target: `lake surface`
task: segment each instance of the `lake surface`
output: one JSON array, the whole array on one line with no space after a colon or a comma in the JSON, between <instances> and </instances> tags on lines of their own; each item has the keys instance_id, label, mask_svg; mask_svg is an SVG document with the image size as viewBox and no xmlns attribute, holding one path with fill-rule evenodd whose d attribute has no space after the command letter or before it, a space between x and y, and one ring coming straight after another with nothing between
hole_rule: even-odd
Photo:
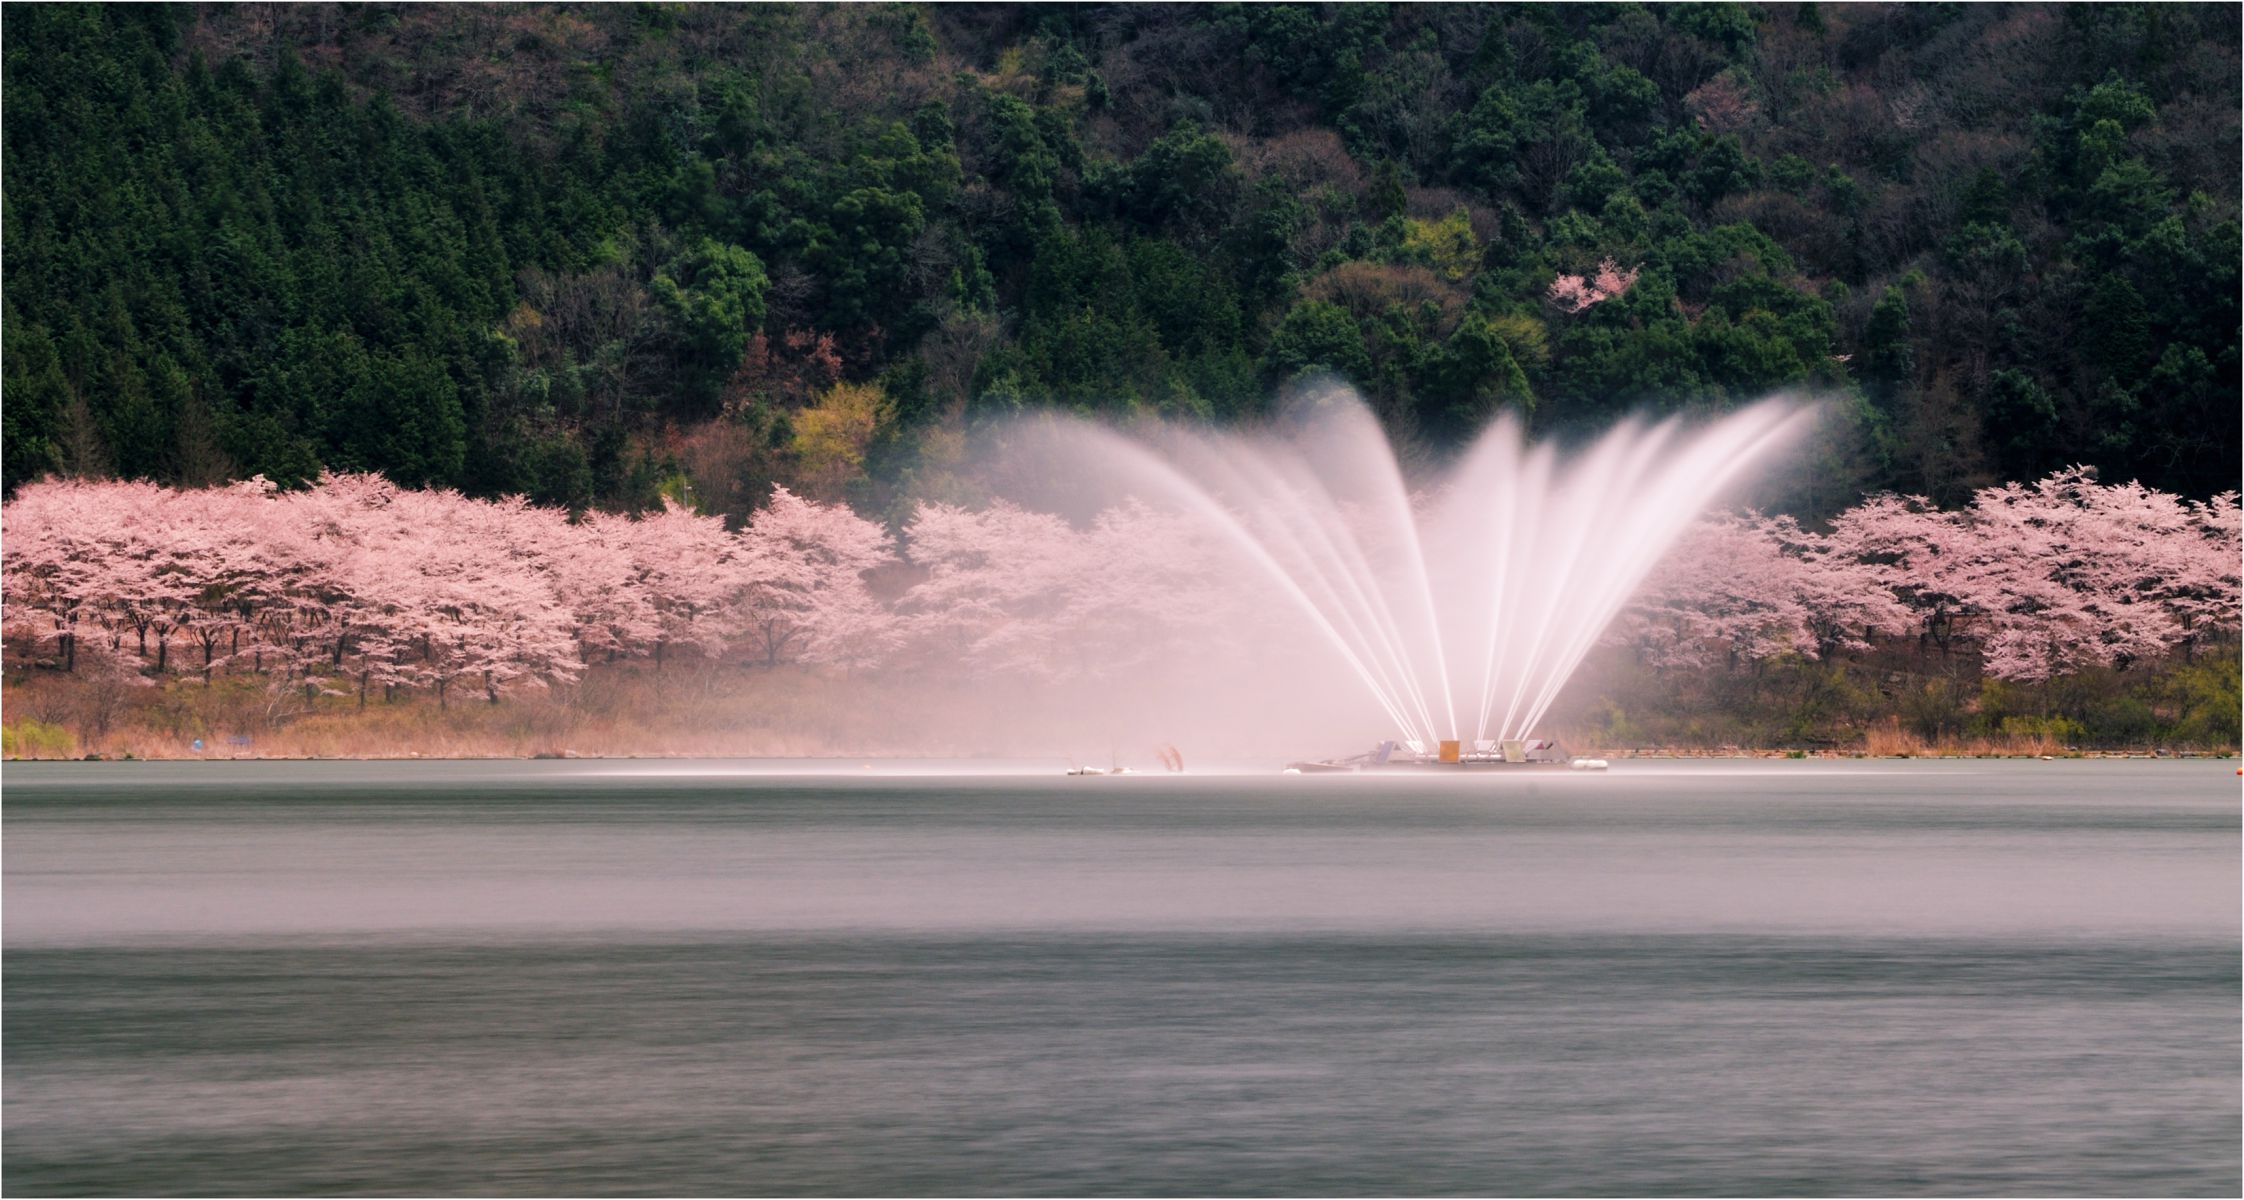
<instances>
[{"instance_id":1,"label":"lake surface","mask_svg":"<svg viewBox=\"0 0 2244 1200\"><path fill-rule=\"evenodd\" d=\"M2239 1181L2239 794L2234 762L1619 763L1609 774L1356 778L1246 774L1067 779L1048 769L647 762L12 764L5 769L4 1172L10 1194L185 1193L2236 1194Z\"/></svg>"}]
</instances>

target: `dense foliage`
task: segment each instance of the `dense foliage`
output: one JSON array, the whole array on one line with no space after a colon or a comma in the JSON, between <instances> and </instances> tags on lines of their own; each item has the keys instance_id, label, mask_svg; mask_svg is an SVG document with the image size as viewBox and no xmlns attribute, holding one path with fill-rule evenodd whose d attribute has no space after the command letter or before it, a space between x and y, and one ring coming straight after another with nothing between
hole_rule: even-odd
<instances>
[{"instance_id":1,"label":"dense foliage","mask_svg":"<svg viewBox=\"0 0 2244 1200\"><path fill-rule=\"evenodd\" d=\"M1301 372L1338 371L1371 397L1391 431L1436 453L1504 405L1549 431L1600 425L1625 408L1723 407L1792 384L1842 395L1814 472L1787 507L1818 520L1883 487L1959 503L1980 486L2080 463L2199 498L2234 487L2238 443L2238 21L2220 5L1365 6L9 6L5 19L5 479L10 490L44 473L202 484L256 474L294 485L336 469L567 506L649 510L665 494L740 523L778 483L893 517L962 492L954 474L978 425L1025 407L1249 418ZM1601 268L1632 285L1593 304L1584 289Z\"/></svg>"}]
</instances>

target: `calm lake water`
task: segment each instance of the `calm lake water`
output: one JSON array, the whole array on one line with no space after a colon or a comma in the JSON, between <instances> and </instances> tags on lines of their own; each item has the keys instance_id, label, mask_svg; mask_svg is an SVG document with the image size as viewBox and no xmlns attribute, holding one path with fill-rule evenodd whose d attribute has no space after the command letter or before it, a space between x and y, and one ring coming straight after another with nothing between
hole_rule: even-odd
<instances>
[{"instance_id":1,"label":"calm lake water","mask_svg":"<svg viewBox=\"0 0 2244 1200\"><path fill-rule=\"evenodd\" d=\"M10 1194L161 1193L1973 1193L2236 1194L2239 1181L2239 792L2233 762L1619 764L1611 773L1454 778L1199 775L1097 779L832 764L555 763L17 764L5 768L4 1168Z\"/></svg>"}]
</instances>

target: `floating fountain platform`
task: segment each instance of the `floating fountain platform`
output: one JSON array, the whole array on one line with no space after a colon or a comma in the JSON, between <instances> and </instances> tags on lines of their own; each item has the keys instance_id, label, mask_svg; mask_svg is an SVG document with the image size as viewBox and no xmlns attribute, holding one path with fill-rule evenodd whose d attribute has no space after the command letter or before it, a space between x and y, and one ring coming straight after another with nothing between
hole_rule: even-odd
<instances>
[{"instance_id":1,"label":"floating fountain platform","mask_svg":"<svg viewBox=\"0 0 2244 1200\"><path fill-rule=\"evenodd\" d=\"M1313 774L1425 770L1448 771L1487 769L1603 770L1607 765L1603 759L1575 758L1550 739L1528 738L1486 742L1441 741L1430 754L1423 746L1385 740L1363 754L1334 759L1297 761L1286 765L1286 773Z\"/></svg>"}]
</instances>

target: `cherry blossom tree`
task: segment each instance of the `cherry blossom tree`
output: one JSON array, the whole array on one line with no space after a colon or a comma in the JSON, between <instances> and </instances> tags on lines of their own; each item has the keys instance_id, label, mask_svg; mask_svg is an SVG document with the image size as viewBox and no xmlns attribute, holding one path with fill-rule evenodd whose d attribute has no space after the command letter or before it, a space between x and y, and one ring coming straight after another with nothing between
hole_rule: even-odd
<instances>
[{"instance_id":1,"label":"cherry blossom tree","mask_svg":"<svg viewBox=\"0 0 2244 1200\"><path fill-rule=\"evenodd\" d=\"M1062 619L1068 603L1069 585L1086 567L1082 540L1062 517L1028 511L1000 500L979 511L942 503L922 503L904 531L908 557L928 573L900 599L899 613L909 645L916 658L954 664L976 674L1045 673L1066 656L1068 633Z\"/></svg>"},{"instance_id":2,"label":"cherry blossom tree","mask_svg":"<svg viewBox=\"0 0 2244 1200\"><path fill-rule=\"evenodd\" d=\"M554 586L558 602L571 614L580 660L589 665L596 660L611 662L649 652L663 631L652 595L641 584L631 537L633 522L589 516L578 524L560 524L554 531Z\"/></svg>"},{"instance_id":3,"label":"cherry blossom tree","mask_svg":"<svg viewBox=\"0 0 2244 1200\"><path fill-rule=\"evenodd\" d=\"M1218 635L1244 620L1238 572L1224 571L1215 532L1200 521L1131 500L1099 514L1082 530L1062 519L1000 502L978 511L939 504L923 504L905 534L910 559L928 571L925 579L907 592L898 607L919 661L955 662L968 671L1052 679L1102 677L1139 669L1189 643L1204 648L1226 641Z\"/></svg>"},{"instance_id":4,"label":"cherry blossom tree","mask_svg":"<svg viewBox=\"0 0 2244 1200\"><path fill-rule=\"evenodd\" d=\"M739 536L744 547L747 583L740 610L769 667L791 655L806 661L855 667L877 663L891 646L895 631L889 613L871 596L866 573L896 560L888 531L839 504L821 504L800 498L784 487L775 487L768 505L756 512Z\"/></svg>"},{"instance_id":5,"label":"cherry blossom tree","mask_svg":"<svg viewBox=\"0 0 2244 1200\"><path fill-rule=\"evenodd\" d=\"M171 511L168 490L140 482L58 481L27 486L7 508L7 592L10 606L24 605L43 613L66 670L75 668L82 642L96 625L109 650L123 650L128 632L133 656L147 657L152 634L161 660L175 619L187 600L180 581L167 571Z\"/></svg>"},{"instance_id":6,"label":"cherry blossom tree","mask_svg":"<svg viewBox=\"0 0 2244 1200\"><path fill-rule=\"evenodd\" d=\"M1597 272L1589 276L1559 273L1546 293L1548 300L1566 313L1579 313L1594 305L1621 296L1636 282L1641 268L1622 270L1612 258L1601 259Z\"/></svg>"},{"instance_id":7,"label":"cherry blossom tree","mask_svg":"<svg viewBox=\"0 0 2244 1200\"><path fill-rule=\"evenodd\" d=\"M1750 513L1715 516L1699 523L1653 573L1607 639L1633 646L1642 660L1657 668L1705 668L1718 661L1753 661L1787 653L1814 660L1868 648L1872 634L1898 634L1914 625L1914 615L1897 599L1871 567L1836 556L1825 538L1804 530L1790 517Z\"/></svg>"},{"instance_id":8,"label":"cherry blossom tree","mask_svg":"<svg viewBox=\"0 0 2244 1200\"><path fill-rule=\"evenodd\" d=\"M746 547L726 530L720 518L702 516L677 503L666 503L662 510L634 519L603 515L587 517L587 522L629 553L632 585L645 596L653 617L651 647L658 672L672 649L688 649L709 660L724 654L734 633L737 605L749 581Z\"/></svg>"},{"instance_id":9,"label":"cherry blossom tree","mask_svg":"<svg viewBox=\"0 0 2244 1200\"><path fill-rule=\"evenodd\" d=\"M2244 533L2237 492L2231 490L2202 503L2183 502L2188 511L2187 532L2177 538L2174 567L2167 576L2167 586L2160 597L2188 632L2184 646L2193 646L2200 637L2236 636L2244 627Z\"/></svg>"},{"instance_id":10,"label":"cherry blossom tree","mask_svg":"<svg viewBox=\"0 0 2244 1200\"><path fill-rule=\"evenodd\" d=\"M256 639L249 651L254 666L262 671L267 658L289 666L284 675L311 666L310 680L330 671L351 677L362 708L370 687L380 685L385 693L412 682L400 665L410 648L398 622L412 564L408 544L394 536L403 511L391 510L401 491L377 475L328 475L314 488L277 497L266 546L267 562L262 578L241 593L245 621L250 621Z\"/></svg>"},{"instance_id":11,"label":"cherry blossom tree","mask_svg":"<svg viewBox=\"0 0 2244 1200\"><path fill-rule=\"evenodd\" d=\"M1246 625L1248 595L1258 580L1249 573L1226 570L1217 532L1201 519L1154 508L1134 498L1100 513L1079 536L1082 570L1068 584L1058 624L1072 631L1071 673L1094 678L1143 669L1158 660L1188 652L1200 657L1238 642L1230 633Z\"/></svg>"},{"instance_id":12,"label":"cherry blossom tree","mask_svg":"<svg viewBox=\"0 0 2244 1200\"><path fill-rule=\"evenodd\" d=\"M188 492L131 482L46 481L27 485L1 510L0 625L13 665L141 681L175 670L258 674L279 704L303 705L322 693L427 688L442 706L464 680L494 704L510 690L570 683L589 665L687 650L708 661L736 651L771 665L789 661L853 669L887 664L1057 680L1135 674L1167 660L1201 661L1262 610L1206 524L1131 500L1079 524L999 502L980 509L923 503L904 532L918 581L890 604L876 596L867 576L897 561L897 548L881 525L779 488L741 531L676 505L643 517L568 514L524 502L401 489L373 475L327 475L305 490L277 491L260 480ZM1708 520L1653 575L1613 634L1658 668L1701 668L1789 654L1812 659L1865 649L1873 638L1914 630L1947 652L1964 646L1997 678L2034 681L2092 666L2121 667L2236 637L2240 627L2239 506L2234 492L2199 503L2074 468L2035 482L1982 489L1965 508L1942 512L1917 497L1873 496L1815 534L1788 518L1743 514Z\"/></svg>"},{"instance_id":13,"label":"cherry blossom tree","mask_svg":"<svg viewBox=\"0 0 2244 1200\"><path fill-rule=\"evenodd\" d=\"M179 594L186 599L174 623L200 651L199 667L206 683L238 650L246 614L256 608L256 597L265 589L290 579L297 556L293 532L270 499L274 488L260 476L240 483L196 492L172 493L165 501L166 570L179 582Z\"/></svg>"},{"instance_id":14,"label":"cherry blossom tree","mask_svg":"<svg viewBox=\"0 0 2244 1200\"><path fill-rule=\"evenodd\" d=\"M0 602L9 639L17 644L20 654L37 655L52 646L62 670L75 671L81 642L107 600L105 539L128 518L115 505L121 495L113 486L76 480L52 480L26 485L6 507L0 526L5 538L5 569L0 571Z\"/></svg>"},{"instance_id":15,"label":"cherry blossom tree","mask_svg":"<svg viewBox=\"0 0 2244 1200\"><path fill-rule=\"evenodd\" d=\"M400 492L387 509L394 518L381 549L408 566L392 575L396 588L390 635L420 653L400 664L407 678L431 687L443 707L451 687L463 678L480 684L489 702L496 703L502 689L518 681L535 686L574 679L580 669L572 622L557 597L535 524L560 515L535 509L518 499L481 504L448 491Z\"/></svg>"},{"instance_id":16,"label":"cherry blossom tree","mask_svg":"<svg viewBox=\"0 0 2244 1200\"><path fill-rule=\"evenodd\" d=\"M1926 634L1946 650L1960 634L1977 643L1989 674L2028 682L2094 665L2125 666L2237 627L2238 583L2235 499L2227 495L2199 505L2134 484L2102 485L2088 468L2075 467L2035 482L1982 489L1965 510L1939 513L1919 498L1877 496L1836 518L1829 542L1838 558L1865 566L1918 613Z\"/></svg>"}]
</instances>

